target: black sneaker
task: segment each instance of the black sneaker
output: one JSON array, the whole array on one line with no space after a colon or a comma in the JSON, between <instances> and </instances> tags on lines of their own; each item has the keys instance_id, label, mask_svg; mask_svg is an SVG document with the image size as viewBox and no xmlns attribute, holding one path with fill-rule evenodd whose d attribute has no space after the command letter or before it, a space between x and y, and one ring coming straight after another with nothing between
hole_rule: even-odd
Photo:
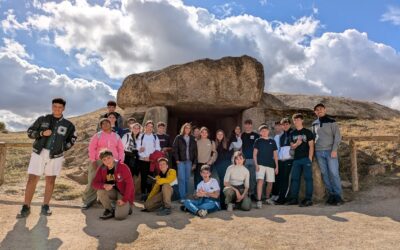
<instances>
[{"instance_id":1,"label":"black sneaker","mask_svg":"<svg viewBox=\"0 0 400 250\"><path fill-rule=\"evenodd\" d=\"M302 207L306 207L314 205L312 204L314 203L310 200L306 199L302 201L299 206Z\"/></svg>"},{"instance_id":2,"label":"black sneaker","mask_svg":"<svg viewBox=\"0 0 400 250\"><path fill-rule=\"evenodd\" d=\"M128 214L131 215L133 212L131 207L130 206Z\"/></svg>"},{"instance_id":3,"label":"black sneaker","mask_svg":"<svg viewBox=\"0 0 400 250\"><path fill-rule=\"evenodd\" d=\"M182 206L181 204L180 209L182 212L187 212L188 211L186 207L183 205Z\"/></svg>"},{"instance_id":4,"label":"black sneaker","mask_svg":"<svg viewBox=\"0 0 400 250\"><path fill-rule=\"evenodd\" d=\"M339 206L339 205L343 205L344 203L343 199L339 196L335 196L333 200L334 200L332 205Z\"/></svg>"},{"instance_id":5,"label":"black sneaker","mask_svg":"<svg viewBox=\"0 0 400 250\"><path fill-rule=\"evenodd\" d=\"M334 199L335 197L333 195L329 195L329 196L326 202L327 205L333 205Z\"/></svg>"},{"instance_id":6,"label":"black sneaker","mask_svg":"<svg viewBox=\"0 0 400 250\"><path fill-rule=\"evenodd\" d=\"M283 199L277 199L279 200L275 201L275 204L278 205L284 205L285 204L285 200Z\"/></svg>"},{"instance_id":7,"label":"black sneaker","mask_svg":"<svg viewBox=\"0 0 400 250\"><path fill-rule=\"evenodd\" d=\"M52 215L52 211L50 209L49 205L45 204L43 206L42 204L41 211L41 215L49 216Z\"/></svg>"},{"instance_id":8,"label":"black sneaker","mask_svg":"<svg viewBox=\"0 0 400 250\"><path fill-rule=\"evenodd\" d=\"M285 204L288 205L298 205L299 204L297 199L291 199Z\"/></svg>"},{"instance_id":9,"label":"black sneaker","mask_svg":"<svg viewBox=\"0 0 400 250\"><path fill-rule=\"evenodd\" d=\"M158 216L165 216L171 214L171 209L169 208L164 208L158 212L157 213Z\"/></svg>"},{"instance_id":10,"label":"black sneaker","mask_svg":"<svg viewBox=\"0 0 400 250\"><path fill-rule=\"evenodd\" d=\"M16 218L26 218L30 213L30 207L26 205L23 205L21 210L19 214L17 214Z\"/></svg>"},{"instance_id":11,"label":"black sneaker","mask_svg":"<svg viewBox=\"0 0 400 250\"><path fill-rule=\"evenodd\" d=\"M107 209L106 208L102 216L99 217L100 219L105 220L109 219L114 217L114 212Z\"/></svg>"}]
</instances>

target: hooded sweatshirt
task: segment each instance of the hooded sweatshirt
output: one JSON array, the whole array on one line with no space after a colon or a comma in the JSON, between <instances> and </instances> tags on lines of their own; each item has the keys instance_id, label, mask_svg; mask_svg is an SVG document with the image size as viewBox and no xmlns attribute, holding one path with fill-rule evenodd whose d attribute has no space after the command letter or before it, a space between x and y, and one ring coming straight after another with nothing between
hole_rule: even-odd
<instances>
[{"instance_id":1,"label":"hooded sweatshirt","mask_svg":"<svg viewBox=\"0 0 400 250\"><path fill-rule=\"evenodd\" d=\"M315 136L315 150L318 151L328 150L331 151L337 151L341 140L341 136L339 128L335 120L327 116L325 116L315 120L312 124L312 131Z\"/></svg>"}]
</instances>

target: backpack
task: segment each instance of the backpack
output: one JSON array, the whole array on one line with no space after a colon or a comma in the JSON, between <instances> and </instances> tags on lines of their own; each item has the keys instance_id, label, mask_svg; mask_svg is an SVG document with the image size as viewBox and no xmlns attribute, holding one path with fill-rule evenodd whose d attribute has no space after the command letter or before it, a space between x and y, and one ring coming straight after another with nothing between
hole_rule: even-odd
<instances>
[{"instance_id":1,"label":"backpack","mask_svg":"<svg viewBox=\"0 0 400 250\"><path fill-rule=\"evenodd\" d=\"M154 138L153 142L154 144L154 148L156 148L156 143L157 137L153 132L152 134ZM145 133L144 132L141 136L141 144L139 145L143 146L143 141Z\"/></svg>"}]
</instances>

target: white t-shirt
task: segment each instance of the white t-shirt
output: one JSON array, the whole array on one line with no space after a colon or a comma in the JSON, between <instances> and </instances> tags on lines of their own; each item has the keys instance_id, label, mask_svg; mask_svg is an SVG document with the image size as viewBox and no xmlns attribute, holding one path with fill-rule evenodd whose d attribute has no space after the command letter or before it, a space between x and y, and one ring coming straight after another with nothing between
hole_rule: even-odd
<instances>
[{"instance_id":1,"label":"white t-shirt","mask_svg":"<svg viewBox=\"0 0 400 250\"><path fill-rule=\"evenodd\" d=\"M160 142L158 138L158 137L153 134L144 134L143 141L142 138L143 134L140 134L137 140L137 147L139 150L142 146L143 147L146 149L142 152L139 152L139 157L143 158L148 157L155 151L157 150L159 151L161 150L160 146Z\"/></svg>"},{"instance_id":2,"label":"white t-shirt","mask_svg":"<svg viewBox=\"0 0 400 250\"><path fill-rule=\"evenodd\" d=\"M211 179L206 183L203 181L200 182L197 186L197 191L200 191L198 190L203 189L205 192L210 193L221 190L220 189L219 184L217 180L213 178L209 178Z\"/></svg>"}]
</instances>

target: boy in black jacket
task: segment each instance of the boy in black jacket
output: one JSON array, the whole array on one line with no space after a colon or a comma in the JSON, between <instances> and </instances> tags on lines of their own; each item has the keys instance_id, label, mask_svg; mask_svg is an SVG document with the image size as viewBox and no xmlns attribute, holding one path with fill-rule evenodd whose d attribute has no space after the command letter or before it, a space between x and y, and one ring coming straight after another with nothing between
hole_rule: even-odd
<instances>
[{"instance_id":1,"label":"boy in black jacket","mask_svg":"<svg viewBox=\"0 0 400 250\"><path fill-rule=\"evenodd\" d=\"M49 207L49 203L53 192L56 177L60 174L60 171L64 161L63 153L71 148L77 139L74 125L69 121L63 117L63 113L66 103L64 99L60 98L52 99L52 114L39 117L27 131L29 138L34 139L33 150L28 169L28 179L25 192L25 200L21 211L17 216L17 218L22 218L27 217L30 213L30 206L36 187L37 183L42 175L45 174L46 185L43 204L41 210L41 214L48 216L52 214Z\"/></svg>"}]
</instances>

